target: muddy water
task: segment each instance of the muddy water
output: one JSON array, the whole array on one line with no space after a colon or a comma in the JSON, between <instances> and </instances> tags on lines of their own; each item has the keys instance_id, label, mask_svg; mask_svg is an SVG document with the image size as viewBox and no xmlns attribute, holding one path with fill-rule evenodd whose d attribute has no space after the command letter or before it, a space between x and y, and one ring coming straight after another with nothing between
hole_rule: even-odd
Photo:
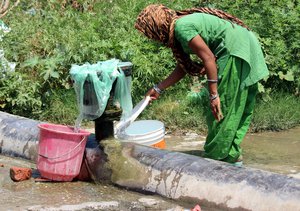
<instances>
[{"instance_id":1,"label":"muddy water","mask_svg":"<svg viewBox=\"0 0 300 211\"><path fill-rule=\"evenodd\" d=\"M291 130L282 132L268 133L248 135L245 139L242 145L243 149L244 149L245 165L252 167L289 175L295 177L300 178L300 128L292 129Z\"/></svg>"},{"instance_id":2,"label":"muddy water","mask_svg":"<svg viewBox=\"0 0 300 211\"><path fill-rule=\"evenodd\" d=\"M246 166L288 175L295 177L300 178L300 127L281 132L270 132L254 134L247 134L241 145L243 150L244 165ZM206 137L191 133L183 137L166 136L167 149L174 151L179 151L200 156L203 152L203 146L205 142L205 138Z\"/></svg>"},{"instance_id":3,"label":"muddy water","mask_svg":"<svg viewBox=\"0 0 300 211\"><path fill-rule=\"evenodd\" d=\"M70 182L64 183L36 182L33 178L29 180L21 182L12 182L9 176L9 168L13 166L36 168L35 164L30 162L14 158L5 157L0 155L0 163L4 167L0 167L0 210L137 210L172 210L177 211L191 208L195 205L184 205L156 195L152 195L130 191L106 184L97 184L86 182ZM243 149L245 166L267 170L300 178L300 128L296 128L288 131L281 132L253 134L248 134L242 144ZM191 133L184 136L166 136L167 149L197 155L202 155L205 138L206 137ZM210 208L202 207L202 211L213 210Z\"/></svg>"}]
</instances>

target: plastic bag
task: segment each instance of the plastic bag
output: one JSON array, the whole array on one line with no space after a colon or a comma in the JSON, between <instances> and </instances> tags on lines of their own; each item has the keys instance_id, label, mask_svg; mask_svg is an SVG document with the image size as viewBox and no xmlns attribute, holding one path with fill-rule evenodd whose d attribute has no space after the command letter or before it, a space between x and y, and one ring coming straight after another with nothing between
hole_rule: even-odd
<instances>
[{"instance_id":1,"label":"plastic bag","mask_svg":"<svg viewBox=\"0 0 300 211\"><path fill-rule=\"evenodd\" d=\"M113 59L105 61L96 63L97 64L91 64L87 63L81 66L77 65L72 65L70 72L71 77L74 82L74 88L77 96L77 100L80 112L80 115L82 119L94 120L102 115L106 107L114 82L116 81L114 93L114 102L119 102L122 109L122 118L126 118L131 112L132 108L132 103L130 85L127 80L131 80L130 76L126 78L124 73L120 67L123 63L116 59Z\"/></svg>"}]
</instances>

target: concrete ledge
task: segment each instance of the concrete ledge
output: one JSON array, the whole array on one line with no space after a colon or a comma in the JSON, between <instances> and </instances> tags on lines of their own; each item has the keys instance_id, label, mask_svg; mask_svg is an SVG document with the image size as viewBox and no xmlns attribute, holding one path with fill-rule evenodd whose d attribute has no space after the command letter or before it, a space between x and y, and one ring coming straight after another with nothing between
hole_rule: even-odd
<instances>
[{"instance_id":1,"label":"concrete ledge","mask_svg":"<svg viewBox=\"0 0 300 211\"><path fill-rule=\"evenodd\" d=\"M123 146L123 152L127 152L122 156L133 158L131 162L138 163L147 176L147 179L127 178L115 178L114 182L122 186L130 187L154 192L166 197L181 201L191 202L208 206L218 207L227 210L275 210L300 210L300 180L295 178L260 170L245 167L239 168L225 163L176 152L170 152L137 145L129 145ZM128 168L128 171L133 170L128 163L123 165Z\"/></svg>"},{"instance_id":2,"label":"concrete ledge","mask_svg":"<svg viewBox=\"0 0 300 211\"><path fill-rule=\"evenodd\" d=\"M225 163L181 153L167 151L129 143L121 144L113 140L106 140L105 151L108 156L109 166L111 171L110 178L113 183L125 187L134 189L140 191L149 191L181 202L198 203L208 206L218 207L227 210L291 210L295 211L300 210L300 180L288 176L245 167L239 168ZM40 122L0 112L0 153L6 155L20 157L35 161L37 156L38 130L37 126ZM96 173L103 171L103 163L96 161L93 157L100 153L96 143L88 150L89 157L88 161L92 160L92 168L96 176L94 179L101 181Z\"/></svg>"},{"instance_id":3,"label":"concrete ledge","mask_svg":"<svg viewBox=\"0 0 300 211\"><path fill-rule=\"evenodd\" d=\"M37 146L39 135L39 130L37 126L40 122L26 118L17 116L2 112L0 112L0 153L6 155L17 157L21 157L30 160L35 161L37 158Z\"/></svg>"}]
</instances>

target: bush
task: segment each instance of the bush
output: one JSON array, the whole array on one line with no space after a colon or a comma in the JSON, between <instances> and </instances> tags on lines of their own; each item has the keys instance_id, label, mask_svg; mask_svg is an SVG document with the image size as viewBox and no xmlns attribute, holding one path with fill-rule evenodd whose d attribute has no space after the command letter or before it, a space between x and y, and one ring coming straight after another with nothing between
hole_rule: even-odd
<instances>
[{"instance_id":1,"label":"bush","mask_svg":"<svg viewBox=\"0 0 300 211\"><path fill-rule=\"evenodd\" d=\"M39 91L40 86L39 83L36 83L23 77L20 74L12 72L0 72L0 88L0 106L1 110L18 115L28 117L38 117L41 111L42 106L42 102L41 97Z\"/></svg>"},{"instance_id":2,"label":"bush","mask_svg":"<svg viewBox=\"0 0 300 211\"><path fill-rule=\"evenodd\" d=\"M257 132L267 130L277 131L291 128L296 126L300 124L300 99L295 97L293 94L288 94L280 92L271 93L271 100L267 102L260 100L258 101L254 111L253 118L251 126L251 132Z\"/></svg>"},{"instance_id":3,"label":"bush","mask_svg":"<svg viewBox=\"0 0 300 211\"><path fill-rule=\"evenodd\" d=\"M28 0L22 2L5 16L3 20L12 30L3 39L1 43L9 61L17 63L16 71L14 75L9 76L9 80L12 84L1 80L1 110L18 114L37 115L41 118L45 118L45 112L51 116L48 110L55 103L55 99L46 97L50 93L59 93L66 92L72 87L69 75L69 71L72 64L94 63L113 58L134 63L133 71L132 92L134 103L139 101L147 90L154 84L165 78L175 66L175 62L169 49L147 39L134 29L134 22L139 12L147 5L157 1L121 0L106 1L82 0L64 1L57 0L45 1ZM261 91L265 91L265 95L276 90L281 90L285 92L299 94L300 82L299 51L300 29L300 4L293 0L273 1L247 1L241 0L233 1L218 1L214 0L198 1L170 1L164 0L159 2L177 10L198 6L208 6L224 10L240 18L259 35L271 74L268 80L264 82ZM191 78L187 77L183 81L170 89L169 93L176 94L180 91L188 91L192 82ZM267 95L263 99L270 99ZM17 94L16 90L22 94ZM61 92L57 90L65 90Z\"/></svg>"}]
</instances>

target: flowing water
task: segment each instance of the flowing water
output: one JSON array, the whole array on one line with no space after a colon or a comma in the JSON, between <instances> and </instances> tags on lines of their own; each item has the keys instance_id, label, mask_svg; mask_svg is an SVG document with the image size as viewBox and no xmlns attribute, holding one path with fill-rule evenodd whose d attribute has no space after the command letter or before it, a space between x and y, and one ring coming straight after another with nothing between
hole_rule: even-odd
<instances>
[{"instance_id":1,"label":"flowing water","mask_svg":"<svg viewBox=\"0 0 300 211\"><path fill-rule=\"evenodd\" d=\"M137 211L148 210L170 210L177 211L191 208L195 205L184 205L174 201L155 195L151 195L144 193L139 193L131 191L108 184L96 184L88 182L67 182L63 183L57 182L36 182L33 178L29 180L21 182L13 182L9 176L9 168L13 166L36 168L35 164L30 162L14 158L11 158L0 155L0 203L1 205L0 210L133 210ZM248 134L242 144L245 166L281 173L300 178L300 128L297 128L280 132L271 132L255 134ZM206 137L191 133L184 136L166 136L167 149L197 155L201 154L203 146ZM202 207L203 211L213 210Z\"/></svg>"},{"instance_id":2,"label":"flowing water","mask_svg":"<svg viewBox=\"0 0 300 211\"><path fill-rule=\"evenodd\" d=\"M75 121L74 132L77 133L81 130L80 129L83 118L82 114L79 114L76 120Z\"/></svg>"}]
</instances>

